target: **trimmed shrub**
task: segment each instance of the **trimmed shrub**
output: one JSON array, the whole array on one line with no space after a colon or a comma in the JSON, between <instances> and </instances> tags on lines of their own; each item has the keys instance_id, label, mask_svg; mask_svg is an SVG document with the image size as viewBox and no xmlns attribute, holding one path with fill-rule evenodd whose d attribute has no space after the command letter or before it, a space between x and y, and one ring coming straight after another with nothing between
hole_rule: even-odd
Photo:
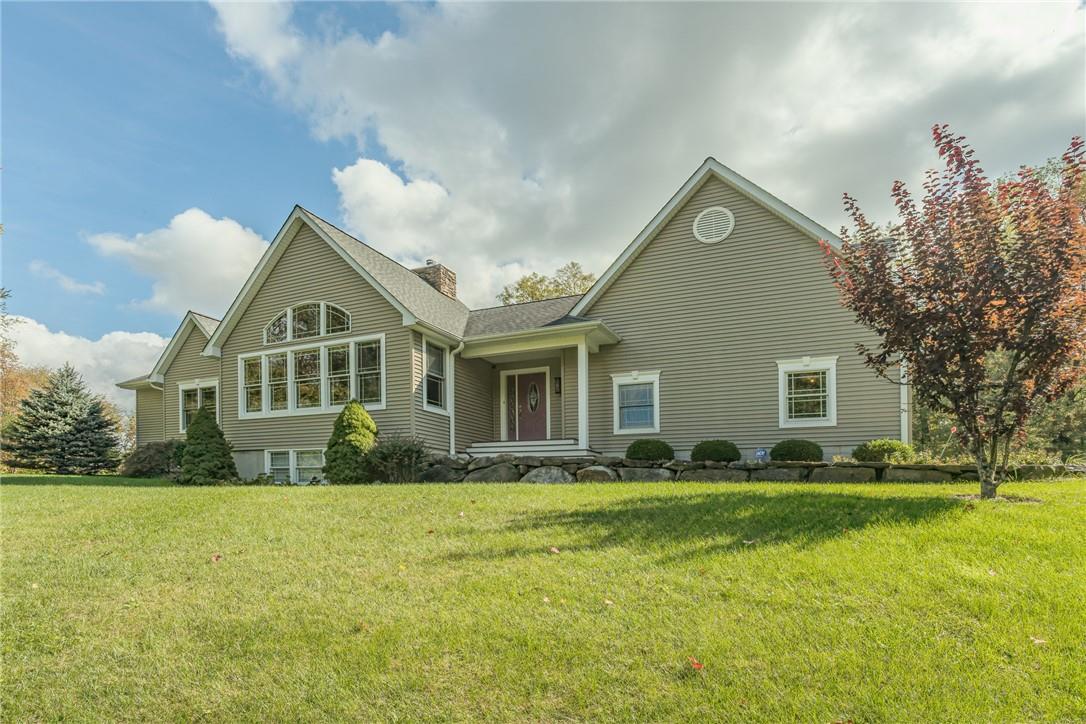
<instances>
[{"instance_id":1,"label":"trimmed shrub","mask_svg":"<svg viewBox=\"0 0 1086 724\"><path fill-rule=\"evenodd\" d=\"M674 451L672 447L664 441L656 439L641 439L633 442L628 446L625 456L630 459L643 460L670 460L674 458Z\"/></svg>"},{"instance_id":2,"label":"trimmed shrub","mask_svg":"<svg viewBox=\"0 0 1086 724\"><path fill-rule=\"evenodd\" d=\"M430 455L423 440L417 437L395 433L377 438L377 442L371 447L365 457L365 464L368 474L369 480L391 483L399 483L418 482Z\"/></svg>"},{"instance_id":3,"label":"trimmed shrub","mask_svg":"<svg viewBox=\"0 0 1086 724\"><path fill-rule=\"evenodd\" d=\"M695 445L691 453L691 461L735 462L741 459L741 455L736 445L727 440L710 440L700 442Z\"/></svg>"},{"instance_id":4,"label":"trimmed shrub","mask_svg":"<svg viewBox=\"0 0 1086 724\"><path fill-rule=\"evenodd\" d=\"M770 451L771 459L775 461L794 461L819 462L823 460L823 450L816 442L800 439L787 439L779 442Z\"/></svg>"},{"instance_id":5,"label":"trimmed shrub","mask_svg":"<svg viewBox=\"0 0 1086 724\"><path fill-rule=\"evenodd\" d=\"M184 447L184 442L176 440L171 440L163 442L152 442L139 446L129 454L122 464L120 474L125 477L148 478L163 478L170 477L176 474L180 466L180 460Z\"/></svg>"},{"instance_id":6,"label":"trimmed shrub","mask_svg":"<svg viewBox=\"0 0 1086 724\"><path fill-rule=\"evenodd\" d=\"M854 449L852 455L855 460L861 462L884 462L904 464L912 462L917 457L914 448L910 445L899 440L891 439L875 439L864 443Z\"/></svg>"},{"instance_id":7,"label":"trimmed shrub","mask_svg":"<svg viewBox=\"0 0 1086 724\"><path fill-rule=\"evenodd\" d=\"M236 481L238 474L231 452L231 446L226 440L216 421L214 412L205 407L201 407L194 416L187 429L187 440L182 457L182 462L178 482L187 485L210 485Z\"/></svg>"},{"instance_id":8,"label":"trimmed shrub","mask_svg":"<svg viewBox=\"0 0 1086 724\"><path fill-rule=\"evenodd\" d=\"M323 472L328 482L336 484L355 484L371 482L368 471L366 458L367 454L374 446L377 433L377 425L361 403L356 400L349 400L336 419L325 453L325 461Z\"/></svg>"}]
</instances>

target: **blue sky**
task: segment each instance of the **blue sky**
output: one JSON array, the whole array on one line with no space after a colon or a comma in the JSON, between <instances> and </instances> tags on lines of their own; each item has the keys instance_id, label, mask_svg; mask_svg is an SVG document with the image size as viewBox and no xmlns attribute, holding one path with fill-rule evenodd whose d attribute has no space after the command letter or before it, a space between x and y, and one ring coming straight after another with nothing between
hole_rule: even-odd
<instances>
[{"instance_id":1,"label":"blue sky","mask_svg":"<svg viewBox=\"0 0 1086 724\"><path fill-rule=\"evenodd\" d=\"M13 336L26 363L53 366L73 360L95 389L126 402L111 382L147 372L187 308L221 316L294 203L301 203L408 265L436 257L459 273L461 298L471 306L490 306L501 286L530 271L547 272L573 259L600 273L708 155L716 158L831 229L842 224L841 193L852 192L873 219L891 219L889 188L896 178L918 187L924 170L938 163L928 137L932 123L947 122L969 138L992 176L1059 155L1086 126L1086 36L1080 4L476 3L390 5L371 3L6 3L0 4L3 284L15 293L9 309L24 320Z\"/></svg>"}]
</instances>

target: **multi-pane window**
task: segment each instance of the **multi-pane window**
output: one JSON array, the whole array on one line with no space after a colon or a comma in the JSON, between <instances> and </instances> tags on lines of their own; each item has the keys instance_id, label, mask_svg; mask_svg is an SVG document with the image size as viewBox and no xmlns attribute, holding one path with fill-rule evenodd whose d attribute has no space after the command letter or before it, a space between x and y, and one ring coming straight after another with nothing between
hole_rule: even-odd
<instances>
[{"instance_id":1,"label":"multi-pane window","mask_svg":"<svg viewBox=\"0 0 1086 724\"><path fill-rule=\"evenodd\" d=\"M371 409L382 409L384 404L383 337L372 339L350 339L302 349L268 353L241 358L239 369L239 416L306 414L335 411L352 399L358 399Z\"/></svg>"},{"instance_id":2,"label":"multi-pane window","mask_svg":"<svg viewBox=\"0 0 1086 724\"><path fill-rule=\"evenodd\" d=\"M778 361L779 407L779 427L836 426L836 357L819 358L805 357L798 359Z\"/></svg>"},{"instance_id":3,"label":"multi-pane window","mask_svg":"<svg viewBox=\"0 0 1086 724\"><path fill-rule=\"evenodd\" d=\"M381 343L377 340L357 343L357 396L363 404L378 403L382 401L383 393L382 386Z\"/></svg>"},{"instance_id":4,"label":"multi-pane window","mask_svg":"<svg viewBox=\"0 0 1086 724\"><path fill-rule=\"evenodd\" d=\"M657 371L612 375L613 387L613 433L618 434L630 434L659 432L660 426L659 413L660 397L659 393L660 375Z\"/></svg>"},{"instance_id":5,"label":"multi-pane window","mask_svg":"<svg viewBox=\"0 0 1086 724\"><path fill-rule=\"evenodd\" d=\"M297 482L304 484L312 482L319 482L323 477L322 467L324 463L322 450L297 450L295 453L295 469L296 473L295 477Z\"/></svg>"},{"instance_id":6,"label":"multi-pane window","mask_svg":"<svg viewBox=\"0 0 1086 724\"><path fill-rule=\"evenodd\" d=\"M347 311L336 305L324 302L308 302L290 307L276 316L264 329L264 344L272 344L294 340L307 339L323 335L336 334L351 331L351 317Z\"/></svg>"},{"instance_id":7,"label":"multi-pane window","mask_svg":"<svg viewBox=\"0 0 1086 724\"><path fill-rule=\"evenodd\" d=\"M197 411L202 407L208 407L218 420L217 397L217 386L213 385L200 386L193 384L180 387L181 405L180 432L186 431Z\"/></svg>"},{"instance_id":8,"label":"multi-pane window","mask_svg":"<svg viewBox=\"0 0 1086 724\"><path fill-rule=\"evenodd\" d=\"M826 369L807 372L787 372L787 416L789 420L818 419L823 419L827 417L828 409L828 396L827 373Z\"/></svg>"},{"instance_id":9,"label":"multi-pane window","mask_svg":"<svg viewBox=\"0 0 1086 724\"><path fill-rule=\"evenodd\" d=\"M425 364L425 401L426 405L445 409L445 349L426 341L424 358Z\"/></svg>"},{"instance_id":10,"label":"multi-pane window","mask_svg":"<svg viewBox=\"0 0 1086 724\"><path fill-rule=\"evenodd\" d=\"M267 451L267 472L274 482L280 484L287 484L294 483L303 485L323 481L324 451L317 449L312 450L285 450Z\"/></svg>"},{"instance_id":11,"label":"multi-pane window","mask_svg":"<svg viewBox=\"0 0 1086 724\"><path fill-rule=\"evenodd\" d=\"M295 407L300 409L317 407L321 407L321 385L320 352L319 348L314 350L297 351L293 353L293 371L295 395Z\"/></svg>"},{"instance_id":12,"label":"multi-pane window","mask_svg":"<svg viewBox=\"0 0 1086 724\"><path fill-rule=\"evenodd\" d=\"M654 396L653 391L654 387L653 383L636 383L634 384L623 384L618 386L619 396L618 402L619 410L619 426L625 430L632 430L641 428L650 429L654 426L655 416Z\"/></svg>"},{"instance_id":13,"label":"multi-pane window","mask_svg":"<svg viewBox=\"0 0 1086 724\"><path fill-rule=\"evenodd\" d=\"M246 412L258 412L262 411L263 389L262 360L258 357L245 360L243 366L244 408Z\"/></svg>"},{"instance_id":14,"label":"multi-pane window","mask_svg":"<svg viewBox=\"0 0 1086 724\"><path fill-rule=\"evenodd\" d=\"M272 451L268 453L269 466L268 464L268 473L275 483L290 483L292 478L290 459L291 455L290 451Z\"/></svg>"},{"instance_id":15,"label":"multi-pane window","mask_svg":"<svg viewBox=\"0 0 1086 724\"><path fill-rule=\"evenodd\" d=\"M289 407L288 394L288 369L286 352L267 356L268 387L269 409L273 411L285 410Z\"/></svg>"},{"instance_id":16,"label":"multi-pane window","mask_svg":"<svg viewBox=\"0 0 1086 724\"><path fill-rule=\"evenodd\" d=\"M334 305L325 304L325 334L331 334L350 331L350 318L346 311Z\"/></svg>"},{"instance_id":17,"label":"multi-pane window","mask_svg":"<svg viewBox=\"0 0 1086 724\"><path fill-rule=\"evenodd\" d=\"M321 335L320 324L320 315L321 305L317 303L299 305L291 309L292 325L292 339L302 339Z\"/></svg>"},{"instance_id":18,"label":"multi-pane window","mask_svg":"<svg viewBox=\"0 0 1086 724\"><path fill-rule=\"evenodd\" d=\"M345 345L327 348L327 357L330 404L334 406L344 404L351 399L350 369L350 345Z\"/></svg>"}]
</instances>

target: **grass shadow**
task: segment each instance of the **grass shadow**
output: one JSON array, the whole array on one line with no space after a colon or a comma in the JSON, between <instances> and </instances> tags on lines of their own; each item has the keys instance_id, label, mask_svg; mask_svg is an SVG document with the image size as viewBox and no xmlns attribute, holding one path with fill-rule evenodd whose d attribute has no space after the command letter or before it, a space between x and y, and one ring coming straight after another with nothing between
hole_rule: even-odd
<instances>
[{"instance_id":1,"label":"grass shadow","mask_svg":"<svg viewBox=\"0 0 1086 724\"><path fill-rule=\"evenodd\" d=\"M513 532L539 532L541 539L565 541L562 551L597 550L618 547L662 551L665 561L677 561L694 556L745 549L763 545L797 544L807 546L874 525L919 524L967 507L964 502L947 496L883 497L803 490L774 493L722 490L718 492L677 495L660 495L629 498L605 505L531 514L513 520L506 529ZM541 552L542 547L508 548L454 555L449 558L496 558Z\"/></svg>"},{"instance_id":2,"label":"grass shadow","mask_svg":"<svg viewBox=\"0 0 1086 724\"><path fill-rule=\"evenodd\" d=\"M44 486L109 487L171 487L177 485L172 481L164 479L142 478L133 478L110 475L83 476L75 475L14 475L2 474L0 478L0 486Z\"/></svg>"}]
</instances>

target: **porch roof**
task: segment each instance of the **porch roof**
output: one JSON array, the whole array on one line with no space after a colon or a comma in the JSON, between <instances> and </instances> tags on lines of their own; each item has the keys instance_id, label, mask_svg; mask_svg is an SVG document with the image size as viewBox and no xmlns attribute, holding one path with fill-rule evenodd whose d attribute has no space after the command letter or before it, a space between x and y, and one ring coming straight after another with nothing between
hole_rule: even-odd
<instances>
[{"instance_id":1,"label":"porch roof","mask_svg":"<svg viewBox=\"0 0 1086 724\"><path fill-rule=\"evenodd\" d=\"M602 321L568 317L543 326L510 332L477 335L464 338L460 356L467 358L486 357L496 355L574 347L584 343L590 352L597 352L601 345L618 343L622 339Z\"/></svg>"}]
</instances>

